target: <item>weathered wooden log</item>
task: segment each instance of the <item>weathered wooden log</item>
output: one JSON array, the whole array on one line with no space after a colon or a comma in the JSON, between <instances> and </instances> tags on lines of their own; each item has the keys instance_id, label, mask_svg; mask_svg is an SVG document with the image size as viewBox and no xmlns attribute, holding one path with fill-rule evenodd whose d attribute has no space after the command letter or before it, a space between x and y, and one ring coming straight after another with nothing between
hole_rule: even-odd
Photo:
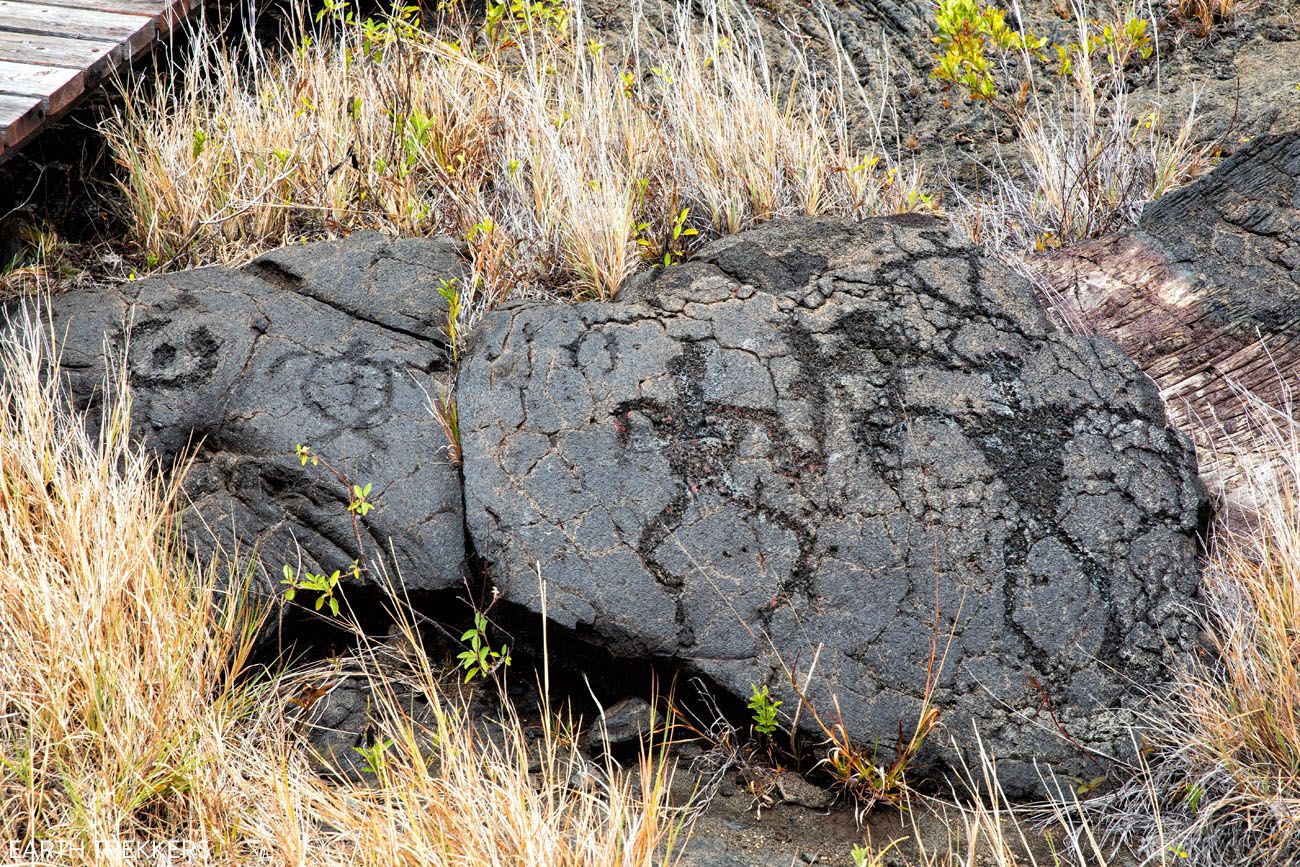
<instances>
[{"instance_id":1,"label":"weathered wooden log","mask_svg":"<svg viewBox=\"0 0 1300 867\"><path fill-rule=\"evenodd\" d=\"M1292 389L1300 378L1300 130L1251 142L1207 176L1147 207L1138 229L1041 256L1034 263L1055 302L1097 332L1112 339L1144 369L1160 387L1174 421L1197 442L1205 480L1236 505L1250 506L1242 483L1243 460L1257 465L1262 457L1251 427L1260 417L1251 407L1289 412Z\"/></svg>"}]
</instances>

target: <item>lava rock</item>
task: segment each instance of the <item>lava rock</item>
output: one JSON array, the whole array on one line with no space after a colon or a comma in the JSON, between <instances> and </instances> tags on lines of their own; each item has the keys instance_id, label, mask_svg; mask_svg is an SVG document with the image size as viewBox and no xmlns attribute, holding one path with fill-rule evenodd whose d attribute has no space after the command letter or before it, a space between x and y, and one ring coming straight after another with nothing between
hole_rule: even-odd
<instances>
[{"instance_id":1,"label":"lava rock","mask_svg":"<svg viewBox=\"0 0 1300 867\"><path fill-rule=\"evenodd\" d=\"M834 802L834 793L810 783L798 772L787 771L778 775L776 779L776 788L783 801L814 810L825 810Z\"/></svg>"},{"instance_id":2,"label":"lava rock","mask_svg":"<svg viewBox=\"0 0 1300 867\"><path fill-rule=\"evenodd\" d=\"M1300 128L1283 135L1261 137L1236 153L1204 178L1158 199L1143 210L1139 232L1158 246L1172 264L1187 273L1227 319L1243 322L1270 334L1300 327L1300 171Z\"/></svg>"},{"instance_id":3,"label":"lava rock","mask_svg":"<svg viewBox=\"0 0 1300 867\"><path fill-rule=\"evenodd\" d=\"M621 700L606 710L591 729L588 736L588 750L597 755L639 744L653 729L656 723L656 715L650 703L636 696Z\"/></svg>"},{"instance_id":4,"label":"lava rock","mask_svg":"<svg viewBox=\"0 0 1300 867\"><path fill-rule=\"evenodd\" d=\"M378 733L375 725L378 709L374 706L372 692L363 679L352 679L337 685L308 708L306 732L314 770L321 775L338 780L359 783L365 781L366 760L358 750L370 748L375 742Z\"/></svg>"},{"instance_id":5,"label":"lava rock","mask_svg":"<svg viewBox=\"0 0 1300 867\"><path fill-rule=\"evenodd\" d=\"M282 564L313 571L345 570L354 559L383 556L409 590L457 587L465 574L460 481L430 410L430 397L446 387L450 360L443 330L447 307L438 290L440 279L455 279L463 270L458 245L447 239L389 240L376 233L360 233L344 240L286 247L263 256L241 270L211 267L134 281L103 292L63 294L52 299L53 329L62 339L63 363L76 401L92 410L104 376L106 345L114 358L124 353L132 398L132 429L168 463L195 454L184 491L194 506L183 518L196 556L204 561L217 553L237 556L240 566L256 551L265 568L257 571L257 590L277 591ZM294 452L297 443L304 443L353 483L372 485L373 510L353 522L349 489L322 466L301 464Z\"/></svg>"},{"instance_id":6,"label":"lava rock","mask_svg":"<svg viewBox=\"0 0 1300 867\"><path fill-rule=\"evenodd\" d=\"M660 269L626 287L621 303L513 303L485 317L457 378L467 527L505 598L540 612L539 565L551 618L575 636L625 658L671 660L742 702L764 683L793 710L800 701L789 685L811 675L799 726L811 737L838 721L857 745L883 750L915 725L928 697L943 723L915 761L915 774L949 764L978 728L1012 792L1041 790L1034 762L1063 773L1096 771L1081 748L1124 754L1142 684L1162 680L1172 657L1192 647L1196 628L1187 608L1197 591L1196 528L1206 500L1188 440L1167 425L1159 394L1146 376L1109 341L1072 336L1053 328L1027 284L928 217L901 216L849 224L823 219L784 220L715 242L686 264Z\"/></svg>"}]
</instances>

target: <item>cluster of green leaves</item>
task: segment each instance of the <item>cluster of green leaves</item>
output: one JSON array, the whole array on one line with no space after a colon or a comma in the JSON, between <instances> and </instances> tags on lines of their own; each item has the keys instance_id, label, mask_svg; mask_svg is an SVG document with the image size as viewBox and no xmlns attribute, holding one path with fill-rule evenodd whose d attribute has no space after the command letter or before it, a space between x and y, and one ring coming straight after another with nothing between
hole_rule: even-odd
<instances>
[{"instance_id":1,"label":"cluster of green leaves","mask_svg":"<svg viewBox=\"0 0 1300 867\"><path fill-rule=\"evenodd\" d=\"M458 278L454 277L449 280L444 278L440 278L438 290L439 294L448 304L447 322L444 328L452 354L453 366L458 367L461 338L459 331L459 325L462 309L461 293Z\"/></svg>"},{"instance_id":2,"label":"cluster of green leaves","mask_svg":"<svg viewBox=\"0 0 1300 867\"><path fill-rule=\"evenodd\" d=\"M936 12L937 33L933 41L942 49L932 73L936 79L961 87L974 99L989 101L995 99L998 89L993 67L996 60L1005 58L1014 52L1026 53L1046 60L1042 50L1047 40L1008 26L1004 10L976 0L939 0Z\"/></svg>"},{"instance_id":3,"label":"cluster of green leaves","mask_svg":"<svg viewBox=\"0 0 1300 867\"><path fill-rule=\"evenodd\" d=\"M394 118L402 135L402 158L397 170L398 178L406 179L419 164L430 144L433 120L417 109L413 109L404 115ZM382 161L378 168L382 172L388 168Z\"/></svg>"},{"instance_id":4,"label":"cluster of green leaves","mask_svg":"<svg viewBox=\"0 0 1300 867\"><path fill-rule=\"evenodd\" d=\"M662 259L665 267L671 265L685 257L684 242L686 238L697 235L697 230L686 225L686 221L690 212L690 208L683 208L674 219L671 229L671 239Z\"/></svg>"},{"instance_id":5,"label":"cluster of green leaves","mask_svg":"<svg viewBox=\"0 0 1300 867\"><path fill-rule=\"evenodd\" d=\"M771 696L768 687L764 686L760 689L757 685L751 684L752 695L748 701L748 706L751 711L755 732L761 736L770 737L777 729L777 711L784 702Z\"/></svg>"},{"instance_id":6,"label":"cluster of green leaves","mask_svg":"<svg viewBox=\"0 0 1300 867\"><path fill-rule=\"evenodd\" d=\"M300 578L294 568L287 564L282 567L283 578L281 582L286 588L284 595L287 601L293 601L298 592L311 592L317 594L313 610L320 611L327 608L334 617L340 616L339 585L345 575L355 580L360 580L362 568L359 560L355 560L345 569L337 569L330 573L314 573L306 570ZM295 445L295 455L301 466L323 466L330 473L348 490L349 498L347 510L352 516L359 552L362 547L358 519L366 516L375 507L369 498L374 486L370 483L361 485L350 482L342 473L319 455L310 445L299 443Z\"/></svg>"},{"instance_id":7,"label":"cluster of green leaves","mask_svg":"<svg viewBox=\"0 0 1300 867\"><path fill-rule=\"evenodd\" d=\"M461 636L461 641L469 644L468 649L458 654L461 668L466 671L464 682L468 682L477 677L485 678L501 667L509 667L511 663L509 647L503 644L499 649L493 649L488 638L488 623L485 614L476 611L474 615L474 625Z\"/></svg>"},{"instance_id":8,"label":"cluster of green leaves","mask_svg":"<svg viewBox=\"0 0 1300 867\"><path fill-rule=\"evenodd\" d=\"M298 592L315 592L317 596L314 605L314 610L319 611L326 607L335 618L340 615L339 597L336 592L344 571L335 569L331 574L304 572L301 579L291 565L285 564L282 569L283 579L280 583L288 588L284 592L286 601L293 601ZM347 573L355 579L360 577L360 567L358 561L353 561Z\"/></svg>"},{"instance_id":9,"label":"cluster of green leaves","mask_svg":"<svg viewBox=\"0 0 1300 867\"><path fill-rule=\"evenodd\" d=\"M679 210L666 231L657 237L649 221L635 223L633 236L643 258L665 267L680 263L688 256L687 239L698 236L698 230L687 224L691 209L687 207ZM638 205L644 201L648 187L648 180L643 178L638 180L637 189Z\"/></svg>"},{"instance_id":10,"label":"cluster of green leaves","mask_svg":"<svg viewBox=\"0 0 1300 867\"><path fill-rule=\"evenodd\" d=\"M355 0L323 0L321 8L317 12L315 19L318 23L327 17L340 23L358 28L362 36L362 49L365 54L375 60L381 59L386 48L401 39L409 39L416 36L421 24L420 17L420 7L416 5L397 6L392 9L391 13L377 20L369 15L363 19L357 19Z\"/></svg>"},{"instance_id":11,"label":"cluster of green leaves","mask_svg":"<svg viewBox=\"0 0 1300 867\"><path fill-rule=\"evenodd\" d=\"M931 75L936 79L957 87L973 100L994 103L1004 99L1000 72L1010 66L1013 58L1029 63L1047 63L1049 40L1026 29L1008 24L1005 10L982 0L939 0L935 14L936 35L932 39L939 49ZM1078 59L1103 55L1112 68L1121 70L1136 59L1147 60L1154 51L1154 43L1149 33L1147 20L1135 14L1124 14L1113 21L1091 20L1084 42L1050 43L1056 58L1055 74L1067 78L1074 72Z\"/></svg>"},{"instance_id":12,"label":"cluster of green leaves","mask_svg":"<svg viewBox=\"0 0 1300 867\"><path fill-rule=\"evenodd\" d=\"M509 25L524 30L537 26L542 26L562 34L567 28L569 11L565 0L488 0L485 10L484 31L490 40L497 41L510 31Z\"/></svg>"},{"instance_id":13,"label":"cluster of green leaves","mask_svg":"<svg viewBox=\"0 0 1300 867\"><path fill-rule=\"evenodd\" d=\"M386 752L393 746L394 742L391 738L385 738L379 737L370 746L361 747L355 746L351 748L363 758L362 771L380 776L387 766Z\"/></svg>"},{"instance_id":14,"label":"cluster of green leaves","mask_svg":"<svg viewBox=\"0 0 1300 867\"><path fill-rule=\"evenodd\" d=\"M354 513L361 517L365 517L372 509L373 505L368 498L372 488L372 484L368 483L363 486L355 484L351 485L352 491L352 497L347 510Z\"/></svg>"},{"instance_id":15,"label":"cluster of green leaves","mask_svg":"<svg viewBox=\"0 0 1300 867\"><path fill-rule=\"evenodd\" d=\"M1054 46L1059 63L1058 72L1062 77L1072 74L1074 58L1103 55L1112 68L1125 68L1135 57L1146 61L1154 53L1154 43L1148 32L1148 21L1144 18L1130 16L1119 22L1094 22L1093 31L1086 36L1086 45L1074 42L1064 46L1058 44Z\"/></svg>"}]
</instances>

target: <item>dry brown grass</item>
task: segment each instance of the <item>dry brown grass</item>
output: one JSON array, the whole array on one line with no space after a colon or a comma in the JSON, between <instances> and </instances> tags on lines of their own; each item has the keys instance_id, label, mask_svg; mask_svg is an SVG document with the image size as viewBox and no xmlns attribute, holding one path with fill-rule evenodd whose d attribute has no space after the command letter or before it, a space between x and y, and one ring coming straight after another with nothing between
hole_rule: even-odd
<instances>
[{"instance_id":1,"label":"dry brown grass","mask_svg":"<svg viewBox=\"0 0 1300 867\"><path fill-rule=\"evenodd\" d=\"M133 93L104 130L125 175L123 187L137 246L160 266L235 261L306 235L371 227L408 234L446 233L469 239L476 278L463 288L468 320L510 291L555 290L580 296L611 297L631 271L678 257L709 236L732 232L781 214L828 213L856 216L926 207L916 166L894 159L881 134L848 129L849 99L874 100L865 113L878 118L885 94L867 98L854 73L816 74L808 62L788 81L775 78L755 22L709 4L699 19L683 6L662 42L645 37L625 47L601 44L588 28L581 9L546 0L490 29L467 19L456 6L421 30L390 19L386 38L368 36L364 27L330 21L299 25L293 45L281 51L199 35L192 59L179 64L169 87Z\"/></svg>"},{"instance_id":2,"label":"dry brown grass","mask_svg":"<svg viewBox=\"0 0 1300 867\"><path fill-rule=\"evenodd\" d=\"M1075 793L1069 782L1046 777L1043 782L1054 799L1042 804L1016 804L1009 800L999 784L996 759L988 754L976 732L976 748L969 764L960 769L962 786L948 798L913 799L906 815L912 817L901 835L893 835L888 844L861 847L855 856L855 867L1056 867L1169 867L1184 863L1175 845L1156 846L1148 858L1136 858L1112 838L1104 821ZM928 831L917 817L925 812L937 816L944 834ZM1156 802L1151 810L1158 826L1161 806Z\"/></svg>"},{"instance_id":3,"label":"dry brown grass","mask_svg":"<svg viewBox=\"0 0 1300 867\"><path fill-rule=\"evenodd\" d=\"M86 274L74 264L75 256L70 246L53 230L42 230L29 224L20 224L16 233L18 250L8 262L0 262L0 297L6 298L39 292L42 287L56 283L62 286L72 287L88 282Z\"/></svg>"},{"instance_id":4,"label":"dry brown grass","mask_svg":"<svg viewBox=\"0 0 1300 867\"><path fill-rule=\"evenodd\" d=\"M248 670L250 636L259 619L240 592L223 592L216 575L185 563L175 522L177 483L164 483L153 460L126 439L129 399L109 381L104 425L92 431L67 407L46 332L29 320L0 338L0 550L6 585L0 597L0 838L16 847L2 855L70 865L140 863L130 845L166 845L178 863L374 865L652 865L672 862L667 846L681 829L677 814L666 807L669 768L660 754L647 755L635 776L608 766L602 784L580 789L569 785L570 752L556 728L545 729L540 770L529 776L529 748L518 720L508 715L500 743L477 736L460 714L444 712L423 727L414 722L377 676L375 722L393 742L382 773L362 784L331 784L313 771L290 698L318 671L262 672ZM412 655L403 677L440 708L438 672L421 653Z\"/></svg>"},{"instance_id":5,"label":"dry brown grass","mask_svg":"<svg viewBox=\"0 0 1300 867\"><path fill-rule=\"evenodd\" d=\"M109 392L103 428L91 434L66 409L51 367L49 342L30 322L17 336L6 336L0 348L0 552L7 587L0 598L0 754L4 768L0 838L27 841L61 828L75 838L100 839L130 835L146 825L172 823L176 809L205 816L223 810L219 798L194 786L195 777L205 772L202 759L219 751L227 721L235 719L249 694L235 687L247 646L243 638L253 621L247 608L216 595L211 578L183 571L168 514L176 491L160 482L151 461L125 441L127 402L122 392Z\"/></svg>"},{"instance_id":6,"label":"dry brown grass","mask_svg":"<svg viewBox=\"0 0 1300 867\"><path fill-rule=\"evenodd\" d=\"M1235 18L1251 10L1257 3L1238 0L1172 0L1170 7L1170 14L1174 21L1187 27L1198 37L1207 37L1217 28L1232 22Z\"/></svg>"}]
</instances>

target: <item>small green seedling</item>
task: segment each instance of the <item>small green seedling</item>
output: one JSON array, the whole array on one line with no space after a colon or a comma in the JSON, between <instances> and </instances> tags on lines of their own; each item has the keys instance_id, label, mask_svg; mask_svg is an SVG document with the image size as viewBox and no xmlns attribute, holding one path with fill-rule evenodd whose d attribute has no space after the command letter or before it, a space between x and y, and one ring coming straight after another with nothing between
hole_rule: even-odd
<instances>
[{"instance_id":1,"label":"small green seedling","mask_svg":"<svg viewBox=\"0 0 1300 867\"><path fill-rule=\"evenodd\" d=\"M502 645L499 651L492 649L487 637L487 619L482 613L476 612L474 616L474 625L462 635L461 641L469 643L469 649L460 653L457 658L461 661L461 667L467 671L463 682L468 682L477 677L486 677L501 666L510 666L511 660L508 646Z\"/></svg>"},{"instance_id":2,"label":"small green seedling","mask_svg":"<svg viewBox=\"0 0 1300 867\"><path fill-rule=\"evenodd\" d=\"M697 229L686 227L686 221L690 212L690 208L685 208L674 218L672 230L672 242L669 250L665 253L663 263L665 268L684 258L686 254L683 248L683 239L698 234Z\"/></svg>"},{"instance_id":3,"label":"small green seedling","mask_svg":"<svg viewBox=\"0 0 1300 867\"><path fill-rule=\"evenodd\" d=\"M763 686L761 690L755 685L751 683L752 695L748 702L748 706L752 712L755 731L760 735L769 737L777 730L777 711L783 702L770 696L768 686Z\"/></svg>"},{"instance_id":4,"label":"small green seedling","mask_svg":"<svg viewBox=\"0 0 1300 867\"><path fill-rule=\"evenodd\" d=\"M354 751L358 753L364 760L362 771L379 776L386 767L387 763L386 752L395 742L391 739L380 738L368 747L353 747Z\"/></svg>"},{"instance_id":5,"label":"small green seedling","mask_svg":"<svg viewBox=\"0 0 1300 867\"><path fill-rule=\"evenodd\" d=\"M1086 797L1096 791L1106 780L1106 776L1097 776L1082 782L1076 787L1076 793L1081 797Z\"/></svg>"},{"instance_id":6,"label":"small green seedling","mask_svg":"<svg viewBox=\"0 0 1300 867\"><path fill-rule=\"evenodd\" d=\"M447 323L444 329L450 346L453 358L453 366L458 365L461 336L459 332L459 323L461 315L461 294L457 278L453 277L449 280L444 278L440 280L438 292L448 303Z\"/></svg>"},{"instance_id":7,"label":"small green seedling","mask_svg":"<svg viewBox=\"0 0 1300 867\"><path fill-rule=\"evenodd\" d=\"M335 591L342 574L341 570L336 570L329 575L306 572L300 580L292 568L286 563L282 568L283 579L281 584L286 585L285 596L286 601L293 601L298 591L314 592L318 594L314 606L315 611L320 611L327 605L333 616L339 617L340 607ZM354 576L359 574L359 566L355 561L350 571Z\"/></svg>"},{"instance_id":8,"label":"small green seedling","mask_svg":"<svg viewBox=\"0 0 1300 867\"><path fill-rule=\"evenodd\" d=\"M481 236L490 236L495 232L498 227L490 216L486 216L473 226L467 234L467 240L473 242Z\"/></svg>"},{"instance_id":9,"label":"small green seedling","mask_svg":"<svg viewBox=\"0 0 1300 867\"><path fill-rule=\"evenodd\" d=\"M894 840L883 849L875 851L861 844L854 844L850 854L853 861L854 867L882 867L886 862L886 856L900 845L902 839Z\"/></svg>"},{"instance_id":10,"label":"small green seedling","mask_svg":"<svg viewBox=\"0 0 1300 867\"><path fill-rule=\"evenodd\" d=\"M1193 815L1198 812L1200 803L1206 793L1204 786L1197 784L1192 784L1187 787L1187 795L1186 802L1189 810Z\"/></svg>"},{"instance_id":11,"label":"small green seedling","mask_svg":"<svg viewBox=\"0 0 1300 867\"><path fill-rule=\"evenodd\" d=\"M368 483L363 486L352 484L352 499L348 507L348 511L357 513L361 517L365 517L373 507L373 504L367 500L372 489L372 484Z\"/></svg>"}]
</instances>

